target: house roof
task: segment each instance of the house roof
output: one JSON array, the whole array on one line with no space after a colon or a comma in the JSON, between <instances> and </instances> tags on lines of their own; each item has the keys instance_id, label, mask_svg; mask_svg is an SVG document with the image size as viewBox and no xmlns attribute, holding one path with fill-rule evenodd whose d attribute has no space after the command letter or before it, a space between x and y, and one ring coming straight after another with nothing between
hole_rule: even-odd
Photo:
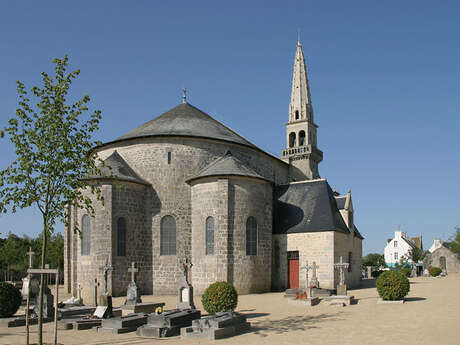
<instances>
[{"instance_id":1,"label":"house roof","mask_svg":"<svg viewBox=\"0 0 460 345\"><path fill-rule=\"evenodd\" d=\"M188 103L183 103L166 112L118 138L114 141L120 141L128 139L157 136L184 136L206 138L222 140L256 148L257 147L206 113Z\"/></svg>"},{"instance_id":2,"label":"house roof","mask_svg":"<svg viewBox=\"0 0 460 345\"><path fill-rule=\"evenodd\" d=\"M360 233L355 225L354 226L354 230L355 236L361 239L365 239L364 238Z\"/></svg>"},{"instance_id":3,"label":"house roof","mask_svg":"<svg viewBox=\"0 0 460 345\"><path fill-rule=\"evenodd\" d=\"M325 179L314 180L292 183L287 185L283 185L275 187L274 218L273 231L275 234L331 231L337 231L345 233L350 233L350 232L341 215L339 210L332 190Z\"/></svg>"},{"instance_id":4,"label":"house roof","mask_svg":"<svg viewBox=\"0 0 460 345\"><path fill-rule=\"evenodd\" d=\"M226 151L228 152L223 156L213 162L200 171L197 175L187 180L188 184L193 181L204 177L223 176L241 176L254 178L263 180L271 182L270 181L257 173L238 159L232 155L230 151Z\"/></svg>"},{"instance_id":5,"label":"house roof","mask_svg":"<svg viewBox=\"0 0 460 345\"><path fill-rule=\"evenodd\" d=\"M345 208L346 198L348 196L344 195L339 195L341 196L335 196L336 201L338 209L341 210Z\"/></svg>"},{"instance_id":6,"label":"house roof","mask_svg":"<svg viewBox=\"0 0 460 345\"><path fill-rule=\"evenodd\" d=\"M423 250L422 237L423 236L420 236L416 237L412 237L408 238L415 246L422 250Z\"/></svg>"},{"instance_id":7,"label":"house roof","mask_svg":"<svg viewBox=\"0 0 460 345\"><path fill-rule=\"evenodd\" d=\"M86 178L87 180L100 179L113 179L123 181L133 182L146 185L150 184L144 180L136 174L133 170L120 155L116 150L104 160L104 164L99 165L99 169L101 170L102 175L93 175Z\"/></svg>"}]
</instances>

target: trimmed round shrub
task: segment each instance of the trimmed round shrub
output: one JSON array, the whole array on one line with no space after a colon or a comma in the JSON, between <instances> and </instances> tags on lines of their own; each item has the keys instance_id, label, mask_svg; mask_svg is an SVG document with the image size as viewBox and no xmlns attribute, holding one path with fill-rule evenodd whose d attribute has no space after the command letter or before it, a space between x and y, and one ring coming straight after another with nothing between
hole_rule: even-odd
<instances>
[{"instance_id":1,"label":"trimmed round shrub","mask_svg":"<svg viewBox=\"0 0 460 345\"><path fill-rule=\"evenodd\" d=\"M384 300L402 300L408 293L410 289L409 279L402 273L398 271L385 271L377 278L376 283L377 290L380 297Z\"/></svg>"},{"instance_id":2,"label":"trimmed round shrub","mask_svg":"<svg viewBox=\"0 0 460 345\"><path fill-rule=\"evenodd\" d=\"M204 308L209 314L213 314L219 312L229 311L233 311L236 307L238 302L238 295L236 290L233 285L227 282L222 281L220 282L216 282L212 284L207 288L202 296L201 300Z\"/></svg>"},{"instance_id":3,"label":"trimmed round shrub","mask_svg":"<svg viewBox=\"0 0 460 345\"><path fill-rule=\"evenodd\" d=\"M399 270L399 271L407 277L410 277L412 272L413 271L409 268L403 268Z\"/></svg>"},{"instance_id":4,"label":"trimmed round shrub","mask_svg":"<svg viewBox=\"0 0 460 345\"><path fill-rule=\"evenodd\" d=\"M442 271L441 268L437 267L430 267L429 270L430 275L433 277L439 276L440 275Z\"/></svg>"},{"instance_id":5,"label":"trimmed round shrub","mask_svg":"<svg viewBox=\"0 0 460 345\"><path fill-rule=\"evenodd\" d=\"M14 315L18 310L22 300L21 292L16 287L11 284L4 282L0 282L0 317L9 317Z\"/></svg>"},{"instance_id":6,"label":"trimmed round shrub","mask_svg":"<svg viewBox=\"0 0 460 345\"><path fill-rule=\"evenodd\" d=\"M375 271L372 271L371 275L373 278L377 278L385 271L379 270Z\"/></svg>"}]
</instances>

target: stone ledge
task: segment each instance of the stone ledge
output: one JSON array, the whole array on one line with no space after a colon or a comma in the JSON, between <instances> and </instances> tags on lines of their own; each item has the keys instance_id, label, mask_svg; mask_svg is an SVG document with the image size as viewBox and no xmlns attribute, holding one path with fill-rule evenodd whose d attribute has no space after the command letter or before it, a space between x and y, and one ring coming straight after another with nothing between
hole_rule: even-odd
<instances>
[{"instance_id":1,"label":"stone ledge","mask_svg":"<svg viewBox=\"0 0 460 345\"><path fill-rule=\"evenodd\" d=\"M354 298L354 296L338 296L334 295L336 296L331 296L327 297L324 299L326 304L331 305L337 305L342 306L351 305Z\"/></svg>"},{"instance_id":2,"label":"stone ledge","mask_svg":"<svg viewBox=\"0 0 460 345\"><path fill-rule=\"evenodd\" d=\"M306 306L313 306L317 305L320 301L318 297L311 297L313 298L301 299L289 299L288 301L288 305L293 306L305 307Z\"/></svg>"}]
</instances>

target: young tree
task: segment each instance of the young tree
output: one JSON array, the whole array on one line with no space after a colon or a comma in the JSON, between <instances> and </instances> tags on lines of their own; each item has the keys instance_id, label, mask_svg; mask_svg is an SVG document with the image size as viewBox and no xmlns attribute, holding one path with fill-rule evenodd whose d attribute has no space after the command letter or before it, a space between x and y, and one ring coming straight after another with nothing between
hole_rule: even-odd
<instances>
[{"instance_id":1,"label":"young tree","mask_svg":"<svg viewBox=\"0 0 460 345\"><path fill-rule=\"evenodd\" d=\"M408 258L411 259L414 264L418 263L418 262L423 260L426 255L426 252L425 252L421 249L417 247L413 247L415 248L410 249L408 253Z\"/></svg>"},{"instance_id":2,"label":"young tree","mask_svg":"<svg viewBox=\"0 0 460 345\"><path fill-rule=\"evenodd\" d=\"M102 201L101 193L98 185L86 185L83 178L89 175L101 175L95 156L90 149L100 144L92 139L92 135L99 127L102 112L96 111L85 118L90 97L86 95L76 102L69 105L66 101L72 81L80 74L79 70L67 73L68 57L61 59L53 59L55 75L51 76L44 72L41 74L43 83L41 87L34 86L29 90L37 101L35 104L30 100L25 85L18 81L17 86L19 105L14 117L9 120L7 125L0 133L2 138L6 133L15 147L16 159L5 169L0 172L0 211L5 213L9 211L14 212L19 208L34 206L41 212L43 224L42 229L41 268L45 266L48 240L57 220L66 223L65 209L68 204L86 209L90 214L94 213L90 197L83 192L86 187ZM40 308L38 334L38 344L42 345L42 318L44 279L42 274L40 285Z\"/></svg>"},{"instance_id":3,"label":"young tree","mask_svg":"<svg viewBox=\"0 0 460 345\"><path fill-rule=\"evenodd\" d=\"M385 258L384 260L384 255L376 253L370 253L368 254L362 258L362 265L364 269L367 266L372 266L376 268L377 269L381 267L386 267Z\"/></svg>"},{"instance_id":4,"label":"young tree","mask_svg":"<svg viewBox=\"0 0 460 345\"><path fill-rule=\"evenodd\" d=\"M460 257L460 227L455 227L456 232L453 236L450 242L450 250L455 253Z\"/></svg>"}]
</instances>

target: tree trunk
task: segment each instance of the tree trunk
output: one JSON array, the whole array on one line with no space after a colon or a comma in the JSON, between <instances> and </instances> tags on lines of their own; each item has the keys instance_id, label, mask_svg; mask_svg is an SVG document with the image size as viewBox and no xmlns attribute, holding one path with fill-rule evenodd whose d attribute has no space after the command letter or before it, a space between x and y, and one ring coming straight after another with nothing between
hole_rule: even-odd
<instances>
[{"instance_id":1,"label":"tree trunk","mask_svg":"<svg viewBox=\"0 0 460 345\"><path fill-rule=\"evenodd\" d=\"M43 345L42 338L42 327L43 301L44 289L45 275L41 273L40 278L39 303L38 329L38 345ZM43 227L42 242L41 265L41 269L44 269L45 265L46 250L48 233L47 224L47 219L45 215L43 215Z\"/></svg>"}]
</instances>

